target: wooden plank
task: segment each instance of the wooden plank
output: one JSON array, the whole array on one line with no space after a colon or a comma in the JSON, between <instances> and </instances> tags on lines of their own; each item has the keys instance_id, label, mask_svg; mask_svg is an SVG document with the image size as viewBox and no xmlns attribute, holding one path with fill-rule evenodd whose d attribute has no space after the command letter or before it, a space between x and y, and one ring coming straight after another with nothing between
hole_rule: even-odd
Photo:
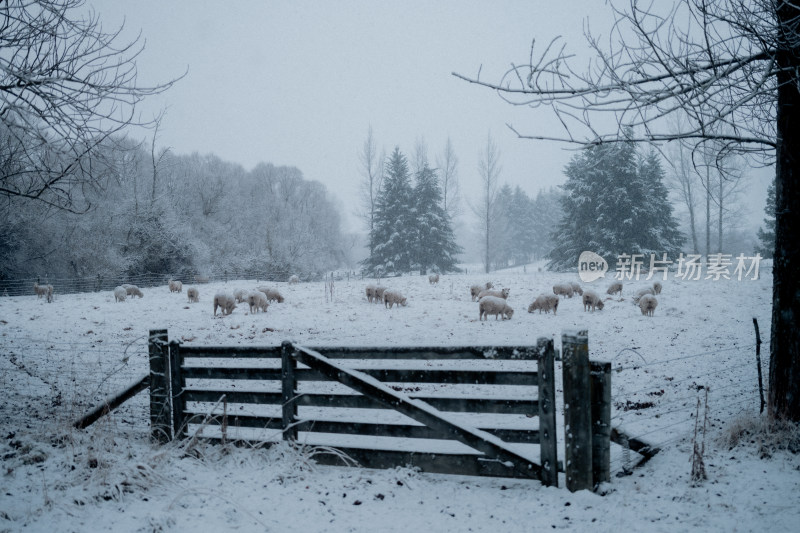
<instances>
[{"instance_id":1,"label":"wooden plank","mask_svg":"<svg viewBox=\"0 0 800 533\"><path fill-rule=\"evenodd\" d=\"M148 343L150 372L149 376L150 396L150 409L151 439L160 443L165 443L172 440L171 423L171 401L169 392L167 350L168 336L167 330L150 330Z\"/></svg>"},{"instance_id":2,"label":"wooden plank","mask_svg":"<svg viewBox=\"0 0 800 533\"><path fill-rule=\"evenodd\" d=\"M182 347L184 358L253 358L280 359L281 355L281 346L256 347L246 346L196 346L188 345L184 343Z\"/></svg>"},{"instance_id":3,"label":"wooden plank","mask_svg":"<svg viewBox=\"0 0 800 533\"><path fill-rule=\"evenodd\" d=\"M98 405L91 411L73 423L73 427L79 429L83 429L87 427L103 416L113 411L123 403L145 389L149 387L150 374L146 374L119 393L114 395L105 401Z\"/></svg>"},{"instance_id":4,"label":"wooden plank","mask_svg":"<svg viewBox=\"0 0 800 533\"><path fill-rule=\"evenodd\" d=\"M282 359L282 391L281 395L282 409L282 421L283 439L297 441L297 427L294 425L297 418L297 409L296 396L297 382L296 378L297 372L297 361L292 357L293 349L292 344L288 342L284 342L281 347Z\"/></svg>"},{"instance_id":5,"label":"wooden plank","mask_svg":"<svg viewBox=\"0 0 800 533\"><path fill-rule=\"evenodd\" d=\"M606 482L610 482L610 444L611 422L611 362L590 361L591 396L592 440L592 476L594 486Z\"/></svg>"},{"instance_id":6,"label":"wooden plank","mask_svg":"<svg viewBox=\"0 0 800 533\"><path fill-rule=\"evenodd\" d=\"M170 389L172 409L172 420L173 434L174 438L183 438L185 431L183 416L184 408L184 396L179 393L185 389L185 379L182 375L181 369L183 362L180 343L174 341L169 344Z\"/></svg>"},{"instance_id":7,"label":"wooden plank","mask_svg":"<svg viewBox=\"0 0 800 533\"><path fill-rule=\"evenodd\" d=\"M326 358L317 352L300 346L295 346L294 358L311 367L365 395L372 397L391 408L439 432L442 438L457 440L485 454L489 457L504 462L515 470L520 476L539 479L540 467L532 460L507 447L501 440L485 432L449 420L433 407L419 400L412 400L405 395L396 392L374 379L359 372L344 367Z\"/></svg>"},{"instance_id":8,"label":"wooden plank","mask_svg":"<svg viewBox=\"0 0 800 533\"><path fill-rule=\"evenodd\" d=\"M538 400L521 399L432 397L421 395L408 395L412 399L421 400L442 411L451 412L517 414L535 416L538 411ZM195 389L189 388L184 390L185 402L216 402L222 394L226 395L228 403L259 404L283 404L281 393L275 392L260 392L219 389ZM299 406L381 409L387 408L383 404L363 395L347 393L333 394L304 393L297 396L295 401Z\"/></svg>"},{"instance_id":9,"label":"wooden plank","mask_svg":"<svg viewBox=\"0 0 800 533\"><path fill-rule=\"evenodd\" d=\"M588 354L588 338L586 330L562 334L562 360L564 399L566 486L571 492L593 489L592 474L591 422L590 385L590 372Z\"/></svg>"},{"instance_id":10,"label":"wooden plank","mask_svg":"<svg viewBox=\"0 0 800 533\"><path fill-rule=\"evenodd\" d=\"M541 481L546 486L558 487L558 471L556 427L556 416L554 363L555 353L552 339L544 338L538 338L538 345L540 356L538 361L539 379L538 387L539 403L540 459L542 467Z\"/></svg>"},{"instance_id":11,"label":"wooden plank","mask_svg":"<svg viewBox=\"0 0 800 533\"><path fill-rule=\"evenodd\" d=\"M538 357L538 353L532 346L453 347L449 346L435 347L309 347L331 359L405 360L409 359L430 361L434 360L534 360Z\"/></svg>"}]
</instances>

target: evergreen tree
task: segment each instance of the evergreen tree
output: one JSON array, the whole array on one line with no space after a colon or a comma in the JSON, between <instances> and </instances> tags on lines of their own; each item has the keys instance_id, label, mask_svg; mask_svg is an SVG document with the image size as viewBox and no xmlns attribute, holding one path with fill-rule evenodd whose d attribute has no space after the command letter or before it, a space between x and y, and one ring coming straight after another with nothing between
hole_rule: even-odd
<instances>
[{"instance_id":1,"label":"evergreen tree","mask_svg":"<svg viewBox=\"0 0 800 533\"><path fill-rule=\"evenodd\" d=\"M765 229L760 227L757 232L758 242L756 250L763 258L773 258L775 247L775 216L776 194L775 181L774 178L767 190L767 199L764 211L767 216L764 220Z\"/></svg>"},{"instance_id":2,"label":"evergreen tree","mask_svg":"<svg viewBox=\"0 0 800 533\"><path fill-rule=\"evenodd\" d=\"M553 234L558 223L562 217L562 201L563 195L559 190L551 188L547 191L540 190L531 205L531 220L530 233L532 241L532 255L535 260L547 256L554 247Z\"/></svg>"},{"instance_id":3,"label":"evergreen tree","mask_svg":"<svg viewBox=\"0 0 800 533\"><path fill-rule=\"evenodd\" d=\"M563 200L563 217L552 237L556 244L550 255L549 268L560 270L575 268L581 251L593 251L606 258L611 268L616 267L616 258L621 254L643 254L647 260L652 253L660 259L663 252L675 258L684 239L677 227L663 182L664 172L656 155L652 152L643 157L637 156L634 144L629 142L591 146L572 158L565 171L568 179L563 187L567 193Z\"/></svg>"},{"instance_id":4,"label":"evergreen tree","mask_svg":"<svg viewBox=\"0 0 800 533\"><path fill-rule=\"evenodd\" d=\"M416 245L414 249L414 267L424 271L431 269L437 272L444 272L457 271L456 262L456 255L462 252L461 247L457 245L449 216L442 205L442 193L436 172L428 167L426 162L416 175L416 183L413 193L413 204L416 210L415 230L414 234Z\"/></svg>"},{"instance_id":5,"label":"evergreen tree","mask_svg":"<svg viewBox=\"0 0 800 533\"><path fill-rule=\"evenodd\" d=\"M383 186L377 198L374 225L369 237L372 254L362 262L364 272L371 274L410 271L415 239L415 221L417 210L413 203L413 192L407 160L397 146L386 164Z\"/></svg>"}]
</instances>

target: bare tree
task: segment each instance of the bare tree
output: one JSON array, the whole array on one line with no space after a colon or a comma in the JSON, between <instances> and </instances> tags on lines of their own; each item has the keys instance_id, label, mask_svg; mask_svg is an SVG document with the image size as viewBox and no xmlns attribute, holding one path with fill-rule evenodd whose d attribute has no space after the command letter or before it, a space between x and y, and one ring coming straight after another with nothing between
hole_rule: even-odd
<instances>
[{"instance_id":1,"label":"bare tree","mask_svg":"<svg viewBox=\"0 0 800 533\"><path fill-rule=\"evenodd\" d=\"M479 203L472 205L472 209L479 220L479 224L483 245L484 266L486 274L490 272L492 261L493 251L492 244L498 221L497 204L497 199L499 188L499 176L502 168L499 161L500 153L489 132L485 149L481 153L478 168L481 181Z\"/></svg>"},{"instance_id":2,"label":"bare tree","mask_svg":"<svg viewBox=\"0 0 800 533\"><path fill-rule=\"evenodd\" d=\"M669 174L668 185L675 193L686 209L689 217L688 223L693 253L699 254L699 242L696 224L697 210L697 191L702 186L698 183L699 177L691 159L691 153L684 143L679 142L672 145L667 160L671 166L672 170Z\"/></svg>"},{"instance_id":3,"label":"bare tree","mask_svg":"<svg viewBox=\"0 0 800 533\"><path fill-rule=\"evenodd\" d=\"M384 167L385 154L378 155L372 127L369 126L367 137L358 154L359 161L361 165L362 180L360 188L361 194L361 209L360 216L365 222L370 235L374 229L375 214L378 196L382 187Z\"/></svg>"},{"instance_id":4,"label":"bare tree","mask_svg":"<svg viewBox=\"0 0 800 533\"><path fill-rule=\"evenodd\" d=\"M423 136L419 136L415 141L412 160L412 175L415 176L426 167L430 167L428 155L428 146Z\"/></svg>"},{"instance_id":5,"label":"bare tree","mask_svg":"<svg viewBox=\"0 0 800 533\"><path fill-rule=\"evenodd\" d=\"M443 151L436 159L437 166L439 170L441 183L443 208L452 220L456 218L460 213L460 186L458 176L458 159L456 155L450 138L448 138Z\"/></svg>"},{"instance_id":6,"label":"bare tree","mask_svg":"<svg viewBox=\"0 0 800 533\"><path fill-rule=\"evenodd\" d=\"M556 38L541 51L534 42L523 65L513 65L497 84L455 74L465 80L491 89L511 103L551 109L562 122L562 133L517 134L523 138L556 140L585 145L619 141L629 126L635 130L634 140L653 142L685 139L699 145L717 140L725 151L736 151L760 158L762 162L776 162L776 241L774 258L769 403L771 417L800 421L800 328L795 319L800 313L800 243L795 236L800 232L800 103L800 7L792 0L678 0L668 3L631 1L625 9L614 8L615 21L610 36L602 41L586 32L594 57L586 71L573 68L573 59ZM684 130L668 131L667 117L685 113L689 119ZM601 129L611 121L613 128Z\"/></svg>"},{"instance_id":7,"label":"bare tree","mask_svg":"<svg viewBox=\"0 0 800 533\"><path fill-rule=\"evenodd\" d=\"M138 38L130 42L120 42L121 27L111 32L104 31L96 14L84 8L84 0L11 0L0 3L0 113L1 134L13 140L13 156L15 164L4 166L0 172L0 194L41 201L62 209L82 211L88 208L82 192L83 186L96 183L100 178L85 167L88 157L105 139L131 124L148 125L152 122L137 119L135 108L146 96L165 91L174 81L149 87L138 86L136 60L144 45Z\"/></svg>"}]
</instances>

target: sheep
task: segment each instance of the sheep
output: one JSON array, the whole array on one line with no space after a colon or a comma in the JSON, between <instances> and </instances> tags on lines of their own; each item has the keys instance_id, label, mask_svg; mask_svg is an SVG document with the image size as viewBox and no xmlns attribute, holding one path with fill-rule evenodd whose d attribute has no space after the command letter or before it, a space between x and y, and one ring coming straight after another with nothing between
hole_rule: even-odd
<instances>
[{"instance_id":1,"label":"sheep","mask_svg":"<svg viewBox=\"0 0 800 533\"><path fill-rule=\"evenodd\" d=\"M369 303L373 303L374 299L375 301L375 296L376 286L372 285L368 285L365 289L367 299Z\"/></svg>"},{"instance_id":2,"label":"sheep","mask_svg":"<svg viewBox=\"0 0 800 533\"><path fill-rule=\"evenodd\" d=\"M572 298L574 294L574 290L572 286L568 283L561 283L553 286L553 293L556 295L562 295L568 298Z\"/></svg>"},{"instance_id":3,"label":"sheep","mask_svg":"<svg viewBox=\"0 0 800 533\"><path fill-rule=\"evenodd\" d=\"M662 284L659 282L657 281L653 283L653 290L655 295L659 295L660 294L662 289Z\"/></svg>"},{"instance_id":4,"label":"sheep","mask_svg":"<svg viewBox=\"0 0 800 533\"><path fill-rule=\"evenodd\" d=\"M170 279L168 283L169 288L170 292L182 292L182 282L180 281Z\"/></svg>"},{"instance_id":5,"label":"sheep","mask_svg":"<svg viewBox=\"0 0 800 533\"><path fill-rule=\"evenodd\" d=\"M576 294L583 296L584 292L581 286L576 282L570 282L570 286L572 287L574 293L578 293Z\"/></svg>"},{"instance_id":6,"label":"sheep","mask_svg":"<svg viewBox=\"0 0 800 533\"><path fill-rule=\"evenodd\" d=\"M399 291L391 290L384 290L382 297L385 307L391 309L394 304L397 304L399 308L399 306L407 306L407 298L402 295Z\"/></svg>"},{"instance_id":7,"label":"sheep","mask_svg":"<svg viewBox=\"0 0 800 533\"><path fill-rule=\"evenodd\" d=\"M117 286L113 291L114 296L115 298L115 302L118 302L125 301L127 294L127 293L126 289L122 286Z\"/></svg>"},{"instance_id":8,"label":"sheep","mask_svg":"<svg viewBox=\"0 0 800 533\"><path fill-rule=\"evenodd\" d=\"M621 296L623 288L623 284L620 282L614 282L609 286L607 290L607 294L611 295L618 294Z\"/></svg>"},{"instance_id":9,"label":"sheep","mask_svg":"<svg viewBox=\"0 0 800 533\"><path fill-rule=\"evenodd\" d=\"M291 275L288 281L289 284L294 284L299 283L299 277L296 275Z\"/></svg>"},{"instance_id":10,"label":"sheep","mask_svg":"<svg viewBox=\"0 0 800 533\"><path fill-rule=\"evenodd\" d=\"M236 302L238 303L242 303L246 301L248 297L249 293L247 290L239 288L239 289L234 290L233 294Z\"/></svg>"},{"instance_id":11,"label":"sheep","mask_svg":"<svg viewBox=\"0 0 800 533\"><path fill-rule=\"evenodd\" d=\"M259 309L266 312L269 305L266 295L260 291L254 291L249 294L247 300L250 308L250 312L253 313L257 312Z\"/></svg>"},{"instance_id":12,"label":"sheep","mask_svg":"<svg viewBox=\"0 0 800 533\"><path fill-rule=\"evenodd\" d=\"M189 302L194 303L200 302L199 301L199 293L198 289L193 287L189 287L188 289L187 287L187 294Z\"/></svg>"},{"instance_id":13,"label":"sheep","mask_svg":"<svg viewBox=\"0 0 800 533\"><path fill-rule=\"evenodd\" d=\"M507 303L505 299L494 296L485 296L479 300L479 320L483 320L484 316L488 321L488 315L493 314L497 320L499 316L502 316L503 320L510 319L513 315L513 310Z\"/></svg>"},{"instance_id":14,"label":"sheep","mask_svg":"<svg viewBox=\"0 0 800 533\"><path fill-rule=\"evenodd\" d=\"M634 304L639 304L641 298L646 295L653 295L654 293L653 288L647 287L638 290L635 294L633 298Z\"/></svg>"},{"instance_id":15,"label":"sheep","mask_svg":"<svg viewBox=\"0 0 800 533\"><path fill-rule=\"evenodd\" d=\"M500 298L507 300L510 292L510 288L504 288L500 291L486 289L482 291L478 294L478 298L479 302L483 297L492 296Z\"/></svg>"},{"instance_id":16,"label":"sheep","mask_svg":"<svg viewBox=\"0 0 800 533\"><path fill-rule=\"evenodd\" d=\"M121 286L125 289L128 296L137 296L141 299L143 297L143 293L141 291L137 286L128 284L124 284Z\"/></svg>"},{"instance_id":17,"label":"sheep","mask_svg":"<svg viewBox=\"0 0 800 533\"><path fill-rule=\"evenodd\" d=\"M374 293L373 300L375 303L382 303L383 301L383 296L386 290L387 290L386 287L380 286L376 286L375 289Z\"/></svg>"},{"instance_id":18,"label":"sheep","mask_svg":"<svg viewBox=\"0 0 800 533\"><path fill-rule=\"evenodd\" d=\"M560 299L556 296L547 294L541 294L528 306L528 312L531 313L538 309L540 314L543 309L547 314L551 309L556 315Z\"/></svg>"},{"instance_id":19,"label":"sheep","mask_svg":"<svg viewBox=\"0 0 800 533\"><path fill-rule=\"evenodd\" d=\"M222 316L231 314L236 307L236 303L234 297L230 294L222 292L218 292L214 297L213 301L214 311L214 316L216 316L216 311L218 307L221 308L221 312Z\"/></svg>"},{"instance_id":20,"label":"sheep","mask_svg":"<svg viewBox=\"0 0 800 533\"><path fill-rule=\"evenodd\" d=\"M477 301L475 300L480 298L478 296L482 290L490 290L493 286L492 282L486 282L484 286L476 285L470 286L470 290L472 301Z\"/></svg>"},{"instance_id":21,"label":"sheep","mask_svg":"<svg viewBox=\"0 0 800 533\"><path fill-rule=\"evenodd\" d=\"M439 280L439 274L437 273L435 274L433 274L429 275L428 279L430 284L432 285L434 284L438 284Z\"/></svg>"},{"instance_id":22,"label":"sheep","mask_svg":"<svg viewBox=\"0 0 800 533\"><path fill-rule=\"evenodd\" d=\"M266 295L268 302L276 301L279 303L284 303L284 298L277 289L266 287L258 287L257 290L262 292Z\"/></svg>"},{"instance_id":23,"label":"sheep","mask_svg":"<svg viewBox=\"0 0 800 533\"><path fill-rule=\"evenodd\" d=\"M37 298L40 298L44 296L47 296L48 293L48 289L49 285L39 285L36 281L33 286L36 294L37 294Z\"/></svg>"},{"instance_id":24,"label":"sheep","mask_svg":"<svg viewBox=\"0 0 800 533\"><path fill-rule=\"evenodd\" d=\"M598 294L591 290L587 290L582 296L582 299L584 307L584 311L590 311L601 310L604 308L604 304Z\"/></svg>"},{"instance_id":25,"label":"sheep","mask_svg":"<svg viewBox=\"0 0 800 533\"><path fill-rule=\"evenodd\" d=\"M640 298L639 302L639 306L641 311L643 315L652 317L655 309L659 303L653 294L645 294Z\"/></svg>"}]
</instances>

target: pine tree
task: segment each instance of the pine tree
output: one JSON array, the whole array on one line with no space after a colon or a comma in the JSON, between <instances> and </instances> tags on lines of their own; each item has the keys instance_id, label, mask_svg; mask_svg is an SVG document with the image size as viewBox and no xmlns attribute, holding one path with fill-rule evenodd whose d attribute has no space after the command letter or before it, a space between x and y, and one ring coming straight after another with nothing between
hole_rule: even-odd
<instances>
[{"instance_id":1,"label":"pine tree","mask_svg":"<svg viewBox=\"0 0 800 533\"><path fill-rule=\"evenodd\" d=\"M563 187L566 193L562 202L563 216L553 235L556 246L550 253L550 268L561 270L575 268L581 251L593 251L605 257L612 269L616 266L616 258L621 254L642 254L647 258L654 253L659 260L665 251L669 257L676 257L684 238L678 230L663 182L664 172L656 155L651 153L639 158L632 142L620 142L589 147L573 158L564 170L568 179Z\"/></svg>"},{"instance_id":2,"label":"pine tree","mask_svg":"<svg viewBox=\"0 0 800 533\"><path fill-rule=\"evenodd\" d=\"M432 269L437 272L446 272L457 271L456 262L456 255L462 252L461 247L457 245L449 216L442 205L442 193L436 173L425 164L416 174L416 183L413 193L413 204L416 210L415 228L414 267L419 268L422 272Z\"/></svg>"},{"instance_id":3,"label":"pine tree","mask_svg":"<svg viewBox=\"0 0 800 533\"><path fill-rule=\"evenodd\" d=\"M396 147L386 164L386 168L383 186L377 198L374 225L369 237L372 254L362 262L363 270L367 273L375 275L405 272L411 269L415 238L415 220L417 211L413 203L413 190L410 183L410 176L407 159Z\"/></svg>"},{"instance_id":4,"label":"pine tree","mask_svg":"<svg viewBox=\"0 0 800 533\"><path fill-rule=\"evenodd\" d=\"M775 216L776 194L775 181L774 178L767 190L767 199L764 211L767 216L764 220L765 229L760 227L757 232L758 242L756 250L763 258L773 258L775 247Z\"/></svg>"}]
</instances>

